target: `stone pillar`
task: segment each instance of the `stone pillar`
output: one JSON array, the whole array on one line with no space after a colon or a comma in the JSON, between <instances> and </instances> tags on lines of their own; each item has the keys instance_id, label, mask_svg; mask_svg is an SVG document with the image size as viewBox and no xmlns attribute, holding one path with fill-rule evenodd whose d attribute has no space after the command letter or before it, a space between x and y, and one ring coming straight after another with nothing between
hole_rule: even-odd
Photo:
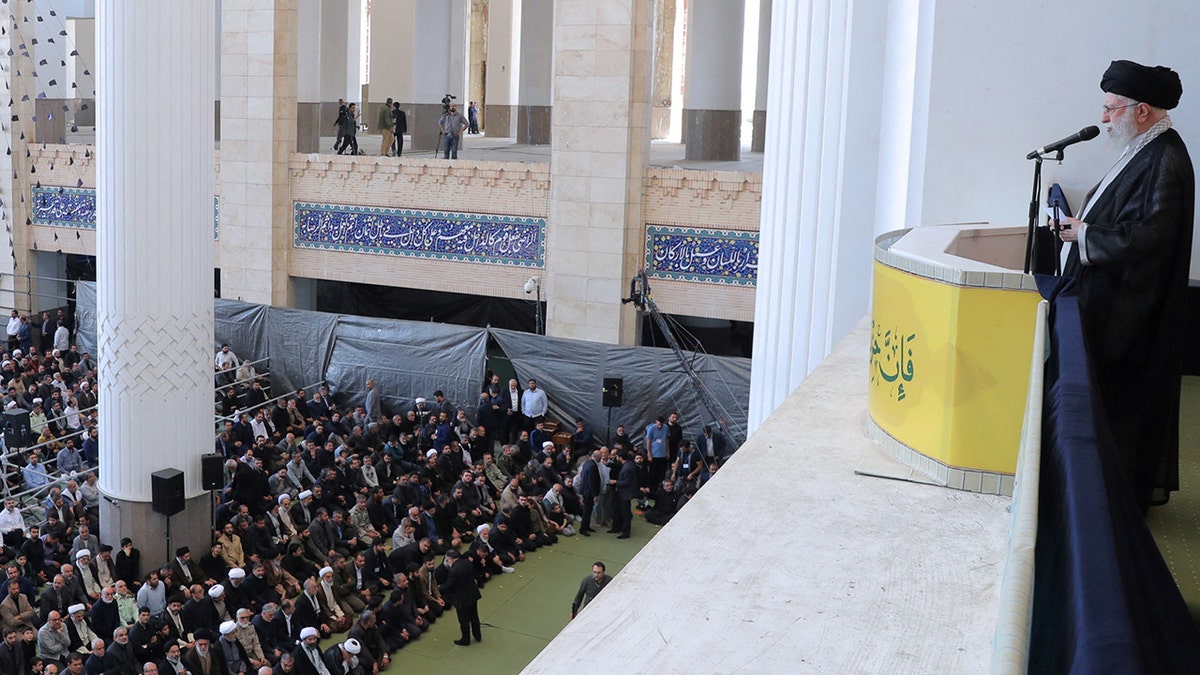
<instances>
[{"instance_id":1,"label":"stone pillar","mask_svg":"<svg viewBox=\"0 0 1200 675\"><path fill-rule=\"evenodd\" d=\"M214 88L215 13L213 3L129 0L100 3L97 10L98 61L96 67L99 100L97 132L97 290L100 432L101 539L112 543L131 535L149 565L166 558L169 548L183 544L203 550L210 540L211 515L208 494L201 489L200 455L211 451L213 428L213 296L211 284L213 264L212 202L214 191L213 110L205 103ZM153 512L150 473L167 468L182 470L187 509L170 519L171 542L167 540L168 519ZM167 423L171 431L164 437L162 423Z\"/></svg>"},{"instance_id":2,"label":"stone pillar","mask_svg":"<svg viewBox=\"0 0 1200 675\"><path fill-rule=\"evenodd\" d=\"M650 145L652 42L652 0L556 0L554 13L556 43L567 47L555 50L551 180L545 282L547 291L547 335L632 345L636 338L636 313L631 306L622 306L621 299L633 275L643 263L645 242L642 218L642 183Z\"/></svg>"},{"instance_id":3,"label":"stone pillar","mask_svg":"<svg viewBox=\"0 0 1200 675\"><path fill-rule=\"evenodd\" d=\"M488 15L486 79L482 126L486 134L491 137L515 137L514 123L516 118L516 94L519 87L520 66L519 61L520 44L521 4L520 0L488 0Z\"/></svg>"},{"instance_id":4,"label":"stone pillar","mask_svg":"<svg viewBox=\"0 0 1200 675\"><path fill-rule=\"evenodd\" d=\"M338 111L337 99L342 98L348 103L359 103L358 108L362 113L360 59L362 0L321 0L319 12L320 22L315 44L319 45L318 95L320 104L318 126L320 136L336 137L334 124Z\"/></svg>"},{"instance_id":5,"label":"stone pillar","mask_svg":"<svg viewBox=\"0 0 1200 675\"><path fill-rule=\"evenodd\" d=\"M32 51L20 47L31 40L28 17L32 14L32 6L21 1L0 5L0 24L4 29L0 34L0 76L5 82L12 103L8 115L0 121L6 148L12 150L0 156L0 218L7 236L0 237L0 242L7 241L8 252L0 257L0 303L26 313L35 309L30 293L37 290L31 280L17 275L34 275L33 254L29 251L27 224L31 216L30 196L32 163L27 157L27 147L36 142L35 104L36 94Z\"/></svg>"},{"instance_id":6,"label":"stone pillar","mask_svg":"<svg viewBox=\"0 0 1200 675\"><path fill-rule=\"evenodd\" d=\"M740 160L741 96L741 69L744 17L744 0L691 0L687 10L687 45L684 96L683 136L686 160Z\"/></svg>"},{"instance_id":7,"label":"stone pillar","mask_svg":"<svg viewBox=\"0 0 1200 675\"><path fill-rule=\"evenodd\" d=\"M36 122L38 130L37 136L43 143L66 143L66 121L69 116L68 98L71 94L70 84L67 80L66 58L70 48L65 38L59 35L66 29L66 17L60 12L43 11L29 18L34 38L28 43L33 52L37 77Z\"/></svg>"},{"instance_id":8,"label":"stone pillar","mask_svg":"<svg viewBox=\"0 0 1200 675\"><path fill-rule=\"evenodd\" d=\"M74 46L73 50L67 52L67 80L73 87L68 95L73 99L69 104L72 108L67 124L69 130L71 125L91 127L95 126L95 74L93 68L95 61L95 17L73 18L67 20L68 43ZM72 51L76 52L75 56L70 55Z\"/></svg>"},{"instance_id":9,"label":"stone pillar","mask_svg":"<svg viewBox=\"0 0 1200 675\"><path fill-rule=\"evenodd\" d=\"M222 128L221 161L222 185L221 232L229 235L231 245L221 247L222 296L242 301L291 307L288 270L288 254L291 249L292 210L288 163L296 147L298 0L223 0L223 17Z\"/></svg>"},{"instance_id":10,"label":"stone pillar","mask_svg":"<svg viewBox=\"0 0 1200 675\"><path fill-rule=\"evenodd\" d=\"M298 0L298 30L299 34L297 58L298 79L297 100L297 153L321 153L320 140L321 135L336 135L333 125L337 113L325 120L321 102L321 59L322 41L321 36L322 0ZM330 147L323 150L329 153Z\"/></svg>"},{"instance_id":11,"label":"stone pillar","mask_svg":"<svg viewBox=\"0 0 1200 675\"><path fill-rule=\"evenodd\" d=\"M420 29L415 32L413 43L414 100L408 124L414 150L423 151L431 150L437 145L439 136L437 123L442 114L441 100L448 92L458 97L455 101L462 113L467 105L465 84L467 24L467 0L416 0L416 23Z\"/></svg>"},{"instance_id":12,"label":"stone pillar","mask_svg":"<svg viewBox=\"0 0 1200 675\"><path fill-rule=\"evenodd\" d=\"M379 134L378 121L379 113L388 98L399 101L408 116L413 95L413 70L409 65L414 57L412 42L415 26L414 18L415 4L413 0L394 0L387 2L375 2L371 5L370 24L371 29L369 87L369 103L363 106L362 120L368 125L371 134ZM360 145L367 154L377 154L381 148L376 142L364 147L360 139ZM409 147L406 141L405 150Z\"/></svg>"},{"instance_id":13,"label":"stone pillar","mask_svg":"<svg viewBox=\"0 0 1200 675\"><path fill-rule=\"evenodd\" d=\"M771 18L773 0L760 0L758 35L758 45L755 100L752 125L751 152L763 152L765 147L766 124L767 120L766 114L770 52Z\"/></svg>"},{"instance_id":14,"label":"stone pillar","mask_svg":"<svg viewBox=\"0 0 1200 675\"><path fill-rule=\"evenodd\" d=\"M468 86L467 93L468 102L475 101L478 108L478 124L481 131L485 126L485 92L487 73L488 45L488 10L489 0L469 0L469 63L467 79Z\"/></svg>"},{"instance_id":15,"label":"stone pillar","mask_svg":"<svg viewBox=\"0 0 1200 675\"><path fill-rule=\"evenodd\" d=\"M664 139L670 136L672 98L673 94L672 87L674 80L675 42L674 35L676 23L677 0L656 0L655 7L654 73L653 78L653 106L652 139Z\"/></svg>"},{"instance_id":16,"label":"stone pillar","mask_svg":"<svg viewBox=\"0 0 1200 675\"><path fill-rule=\"evenodd\" d=\"M518 105L517 110L517 142L522 144L543 145L551 143L551 111L554 49L554 0L523 0L521 14L521 31Z\"/></svg>"}]
</instances>

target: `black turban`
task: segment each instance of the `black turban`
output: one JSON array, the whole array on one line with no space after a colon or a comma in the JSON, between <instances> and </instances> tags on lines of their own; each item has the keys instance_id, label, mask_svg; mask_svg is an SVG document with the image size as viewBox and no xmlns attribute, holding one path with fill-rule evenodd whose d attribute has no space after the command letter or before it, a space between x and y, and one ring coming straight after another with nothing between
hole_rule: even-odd
<instances>
[{"instance_id":1,"label":"black turban","mask_svg":"<svg viewBox=\"0 0 1200 675\"><path fill-rule=\"evenodd\" d=\"M1182 86L1178 74L1169 68L1162 66L1144 66L1125 59L1112 62L1102 77L1100 88L1105 92L1123 96L1138 102L1143 102L1153 107L1165 109L1173 109L1178 105L1182 92Z\"/></svg>"}]
</instances>

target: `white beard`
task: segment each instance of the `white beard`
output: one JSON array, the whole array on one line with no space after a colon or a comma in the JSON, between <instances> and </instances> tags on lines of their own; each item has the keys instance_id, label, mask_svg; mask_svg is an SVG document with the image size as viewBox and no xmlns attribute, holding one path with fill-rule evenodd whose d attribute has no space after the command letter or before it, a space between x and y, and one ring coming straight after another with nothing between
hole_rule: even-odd
<instances>
[{"instance_id":1,"label":"white beard","mask_svg":"<svg viewBox=\"0 0 1200 675\"><path fill-rule=\"evenodd\" d=\"M1114 151L1123 152L1137 135L1136 121L1131 113L1127 112L1119 120L1112 122L1108 128L1108 133L1110 146Z\"/></svg>"}]
</instances>

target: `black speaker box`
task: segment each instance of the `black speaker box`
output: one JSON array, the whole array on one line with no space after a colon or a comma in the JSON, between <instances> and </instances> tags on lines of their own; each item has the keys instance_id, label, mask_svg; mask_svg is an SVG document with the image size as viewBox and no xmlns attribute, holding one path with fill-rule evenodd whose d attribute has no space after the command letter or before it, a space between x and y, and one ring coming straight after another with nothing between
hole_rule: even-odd
<instances>
[{"instance_id":1,"label":"black speaker box","mask_svg":"<svg viewBox=\"0 0 1200 675\"><path fill-rule=\"evenodd\" d=\"M9 450L28 447L33 444L29 416L29 411L19 408L13 409L4 411L4 437L6 445Z\"/></svg>"},{"instance_id":2,"label":"black speaker box","mask_svg":"<svg viewBox=\"0 0 1200 675\"><path fill-rule=\"evenodd\" d=\"M221 490L224 486L224 458L219 454L214 453L212 454L206 454L201 456L202 468L202 477L201 475L202 488L206 490Z\"/></svg>"},{"instance_id":3,"label":"black speaker box","mask_svg":"<svg viewBox=\"0 0 1200 675\"><path fill-rule=\"evenodd\" d=\"M164 469L152 473L152 508L157 513L168 516L176 514L184 510L184 477L183 472L177 469Z\"/></svg>"},{"instance_id":4,"label":"black speaker box","mask_svg":"<svg viewBox=\"0 0 1200 675\"><path fill-rule=\"evenodd\" d=\"M603 407L621 407L623 403L623 378L603 378Z\"/></svg>"}]
</instances>

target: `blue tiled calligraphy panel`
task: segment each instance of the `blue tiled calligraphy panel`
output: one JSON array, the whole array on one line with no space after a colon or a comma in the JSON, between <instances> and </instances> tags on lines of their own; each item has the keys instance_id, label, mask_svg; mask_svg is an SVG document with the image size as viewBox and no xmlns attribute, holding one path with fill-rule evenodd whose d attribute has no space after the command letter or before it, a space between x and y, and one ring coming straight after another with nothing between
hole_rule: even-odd
<instances>
[{"instance_id":1,"label":"blue tiled calligraphy panel","mask_svg":"<svg viewBox=\"0 0 1200 675\"><path fill-rule=\"evenodd\" d=\"M96 191L92 189L82 189L51 186L33 186L32 191L33 213L32 220L34 224L73 228L96 229Z\"/></svg>"},{"instance_id":2,"label":"blue tiled calligraphy panel","mask_svg":"<svg viewBox=\"0 0 1200 675\"><path fill-rule=\"evenodd\" d=\"M754 286L756 282L759 243L757 232L699 229L648 225L646 239L646 270L649 277L727 285Z\"/></svg>"},{"instance_id":3,"label":"blue tiled calligraphy panel","mask_svg":"<svg viewBox=\"0 0 1200 675\"><path fill-rule=\"evenodd\" d=\"M97 220L96 190L89 188L71 188L56 186L33 186L32 193L33 215L31 219L33 224L47 226L83 229L95 229ZM219 239L219 197L213 196L213 224L214 240Z\"/></svg>"},{"instance_id":4,"label":"blue tiled calligraphy panel","mask_svg":"<svg viewBox=\"0 0 1200 675\"><path fill-rule=\"evenodd\" d=\"M294 206L294 246L301 248L320 249L530 267L544 267L546 220L541 218L410 210L296 202Z\"/></svg>"}]
</instances>

